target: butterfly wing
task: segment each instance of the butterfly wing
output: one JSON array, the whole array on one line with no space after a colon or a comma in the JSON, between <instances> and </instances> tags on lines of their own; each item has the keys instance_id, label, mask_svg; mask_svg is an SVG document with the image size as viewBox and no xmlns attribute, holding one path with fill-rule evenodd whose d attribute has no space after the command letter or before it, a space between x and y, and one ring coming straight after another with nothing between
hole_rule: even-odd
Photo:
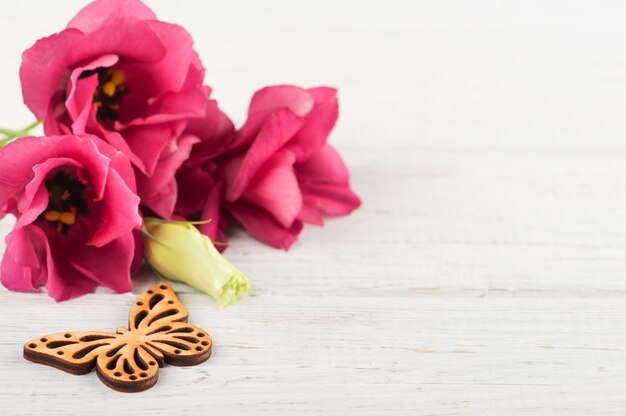
<instances>
[{"instance_id":1,"label":"butterfly wing","mask_svg":"<svg viewBox=\"0 0 626 416\"><path fill-rule=\"evenodd\" d=\"M158 373L159 365L163 364L143 347L144 342L135 342L126 336L126 340L118 344L115 348L111 348L104 354L97 356L97 375L104 384L113 389L124 392L136 392L145 390L153 386L158 381Z\"/></svg>"},{"instance_id":2,"label":"butterfly wing","mask_svg":"<svg viewBox=\"0 0 626 416\"><path fill-rule=\"evenodd\" d=\"M118 347L120 334L104 332L68 332L48 335L27 342L24 346L24 358L30 361L51 366L75 375L86 374L94 368L98 355L105 355L107 351Z\"/></svg>"},{"instance_id":3,"label":"butterfly wing","mask_svg":"<svg viewBox=\"0 0 626 416\"><path fill-rule=\"evenodd\" d=\"M140 331L146 334L146 345L141 345L145 350L161 363L164 361L170 364L182 366L198 364L207 360L211 356L212 342L211 337L203 330L193 325L187 323L188 313L186 309L178 299L169 284L162 283L152 287L141 295L134 304L131 310L129 326L132 331Z\"/></svg>"},{"instance_id":4,"label":"butterfly wing","mask_svg":"<svg viewBox=\"0 0 626 416\"><path fill-rule=\"evenodd\" d=\"M152 349L156 350L163 355L166 362L173 365L182 366L192 366L204 362L210 357L212 349L212 339L205 331L191 324L182 322L172 322L165 326L159 325L156 332L150 333L148 344Z\"/></svg>"},{"instance_id":5,"label":"butterfly wing","mask_svg":"<svg viewBox=\"0 0 626 416\"><path fill-rule=\"evenodd\" d=\"M129 318L129 327L131 331L144 330L148 327L153 328L173 322L187 322L188 316L187 310L177 298L174 292L168 284L162 283L152 287L141 294L136 300L132 306Z\"/></svg>"}]
</instances>

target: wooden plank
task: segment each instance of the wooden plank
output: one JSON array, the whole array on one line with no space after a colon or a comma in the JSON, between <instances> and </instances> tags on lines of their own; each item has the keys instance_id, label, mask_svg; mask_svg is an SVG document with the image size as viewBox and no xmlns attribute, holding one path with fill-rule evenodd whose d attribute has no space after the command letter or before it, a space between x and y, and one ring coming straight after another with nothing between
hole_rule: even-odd
<instances>
[{"instance_id":1,"label":"wooden plank","mask_svg":"<svg viewBox=\"0 0 626 416\"><path fill-rule=\"evenodd\" d=\"M207 406L226 415L250 411L256 414L439 414L597 414L619 415L626 404L622 389L626 380L626 366L623 359L626 330L618 324L626 312L622 299L568 299L550 298L486 299L348 298L258 295L244 301L232 308L217 312L204 296L188 294L180 296L191 312L191 320L209 330L215 341L214 355L204 366L183 368L165 367L156 386L139 396L119 394L104 387L94 375L74 376L24 361L21 355L21 342L42 333L77 329L108 329L123 321L133 296L93 295L55 306L39 296L1 292L1 302L30 312L4 322L0 353L4 376L0 378L0 403L13 414L31 414L44 407L48 415L66 415L70 405L73 413L108 413L120 408L125 413L192 414Z\"/></svg>"}]
</instances>

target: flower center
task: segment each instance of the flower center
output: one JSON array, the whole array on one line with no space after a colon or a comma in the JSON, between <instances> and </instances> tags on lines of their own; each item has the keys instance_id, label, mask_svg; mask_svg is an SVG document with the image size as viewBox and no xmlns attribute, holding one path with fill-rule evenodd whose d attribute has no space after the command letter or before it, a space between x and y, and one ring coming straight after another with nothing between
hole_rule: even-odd
<instances>
[{"instance_id":1,"label":"flower center","mask_svg":"<svg viewBox=\"0 0 626 416\"><path fill-rule=\"evenodd\" d=\"M83 196L85 189L85 185L80 182L76 177L72 177L67 171L59 171L49 179L44 180L49 196L48 206L42 215L43 219L53 227L56 232L67 232L71 226L75 224L78 216L87 214L87 208Z\"/></svg>"},{"instance_id":2,"label":"flower center","mask_svg":"<svg viewBox=\"0 0 626 416\"><path fill-rule=\"evenodd\" d=\"M93 97L93 101L97 107L97 117L101 120L117 120L120 103L120 99L128 92L125 83L125 73L121 70L110 68L99 68L91 71L86 71L81 74L81 78L91 76L97 73L98 79L98 86Z\"/></svg>"}]
</instances>

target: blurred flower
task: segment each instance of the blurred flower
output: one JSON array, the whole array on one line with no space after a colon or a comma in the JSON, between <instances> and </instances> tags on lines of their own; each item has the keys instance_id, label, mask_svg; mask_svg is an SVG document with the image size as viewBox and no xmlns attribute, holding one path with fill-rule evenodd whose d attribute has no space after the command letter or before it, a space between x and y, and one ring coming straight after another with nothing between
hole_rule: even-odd
<instances>
[{"instance_id":1,"label":"blurred flower","mask_svg":"<svg viewBox=\"0 0 626 416\"><path fill-rule=\"evenodd\" d=\"M185 283L206 293L213 297L220 307L228 306L237 301L239 297L248 294L249 280L234 266L221 255L208 237L202 234L193 224L184 222L171 222L154 219L146 219L144 223L144 232L145 258L156 273L166 278Z\"/></svg>"},{"instance_id":2,"label":"blurred flower","mask_svg":"<svg viewBox=\"0 0 626 416\"><path fill-rule=\"evenodd\" d=\"M44 120L45 134L93 134L103 139L128 156L135 168L138 180L138 191L144 206L154 213L165 218L171 217L176 199L175 172L188 157L196 138L182 134L190 119L204 117L209 91L203 87L204 70L198 56L194 50L191 36L180 26L159 21L151 10L139 0L97 0L86 7L59 33L38 41L24 53L20 73L24 101L39 120Z\"/></svg>"},{"instance_id":3,"label":"blurred flower","mask_svg":"<svg viewBox=\"0 0 626 416\"><path fill-rule=\"evenodd\" d=\"M131 273L133 257L139 256L133 232L141 226L142 220L138 211L139 199L135 191L135 178L128 158L111 146L93 136L78 137L69 136L33 137L19 139L0 149L0 218L12 213L17 219L15 227L6 238L6 249L0 269L2 284L12 291L34 291L45 284L49 295L58 301L70 299L92 291L97 285L104 285L120 293L132 290Z\"/></svg>"},{"instance_id":4,"label":"blurred flower","mask_svg":"<svg viewBox=\"0 0 626 416\"><path fill-rule=\"evenodd\" d=\"M275 86L261 89L252 98L247 121L227 149L212 162L218 164L223 172L225 187L224 211L239 223L255 238L273 247L287 249L296 241L304 223L323 225L322 215L332 216L347 215L360 206L361 200L350 190L349 173L339 154L326 141L338 117L336 90L325 87L306 89L293 86Z\"/></svg>"}]
</instances>

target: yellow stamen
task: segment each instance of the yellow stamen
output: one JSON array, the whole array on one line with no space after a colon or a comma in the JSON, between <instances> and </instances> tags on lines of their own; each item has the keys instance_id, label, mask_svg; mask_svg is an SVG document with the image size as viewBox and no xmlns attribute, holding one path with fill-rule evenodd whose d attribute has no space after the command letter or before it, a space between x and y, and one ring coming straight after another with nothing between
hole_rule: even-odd
<instances>
[{"instance_id":1,"label":"yellow stamen","mask_svg":"<svg viewBox=\"0 0 626 416\"><path fill-rule=\"evenodd\" d=\"M47 211L46 213L45 211L44 217L47 221L54 222L58 221L60 218L61 214L57 211Z\"/></svg>"},{"instance_id":2,"label":"yellow stamen","mask_svg":"<svg viewBox=\"0 0 626 416\"><path fill-rule=\"evenodd\" d=\"M76 222L76 217L74 213L70 212L62 212L60 215L60 221L64 224L68 225L72 225Z\"/></svg>"},{"instance_id":3,"label":"yellow stamen","mask_svg":"<svg viewBox=\"0 0 626 416\"><path fill-rule=\"evenodd\" d=\"M95 103L97 107L98 108L102 107L103 103L100 101L96 101Z\"/></svg>"},{"instance_id":4,"label":"yellow stamen","mask_svg":"<svg viewBox=\"0 0 626 416\"><path fill-rule=\"evenodd\" d=\"M102 90L104 93L105 94L110 97L114 96L116 91L116 86L113 82L109 81L102 86Z\"/></svg>"},{"instance_id":5,"label":"yellow stamen","mask_svg":"<svg viewBox=\"0 0 626 416\"><path fill-rule=\"evenodd\" d=\"M115 70L117 71L113 71L112 75L111 82L113 82L115 86L119 86L123 84L125 81L125 76L124 72L120 70Z\"/></svg>"},{"instance_id":6,"label":"yellow stamen","mask_svg":"<svg viewBox=\"0 0 626 416\"><path fill-rule=\"evenodd\" d=\"M61 196L61 199L64 201L66 201L71 195L69 191L67 190L65 190Z\"/></svg>"}]
</instances>

